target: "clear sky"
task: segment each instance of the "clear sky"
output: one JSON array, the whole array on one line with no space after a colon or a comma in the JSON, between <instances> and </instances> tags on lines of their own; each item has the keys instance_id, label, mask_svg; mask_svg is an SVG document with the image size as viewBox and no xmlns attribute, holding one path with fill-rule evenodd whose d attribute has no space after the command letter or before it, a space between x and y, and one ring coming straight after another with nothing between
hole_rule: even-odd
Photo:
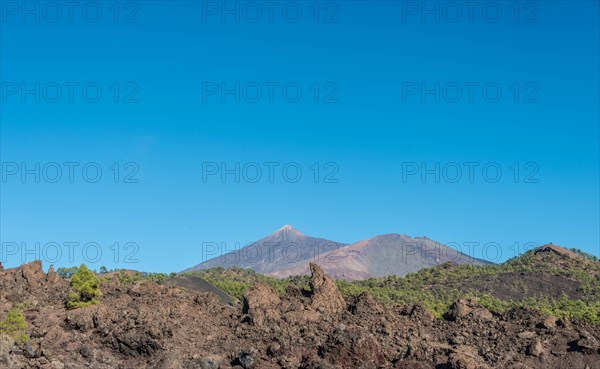
<instances>
[{"instance_id":1,"label":"clear sky","mask_svg":"<svg viewBox=\"0 0 600 369\"><path fill-rule=\"evenodd\" d=\"M599 9L597 1L485 2L472 9L458 3L386 1L280 2L223 2L181 1L84 2L72 9L40 2L0 2L1 140L1 258L8 267L40 257L61 266L92 260L91 265L168 272L181 270L203 261L203 242L225 242L228 249L259 239L287 223L310 235L348 243L388 232L427 237L443 243L480 243L475 256L503 261L527 244L554 243L599 255ZM502 253L481 254L489 242L498 246ZM69 241L89 246L68 246Z\"/></svg>"}]
</instances>

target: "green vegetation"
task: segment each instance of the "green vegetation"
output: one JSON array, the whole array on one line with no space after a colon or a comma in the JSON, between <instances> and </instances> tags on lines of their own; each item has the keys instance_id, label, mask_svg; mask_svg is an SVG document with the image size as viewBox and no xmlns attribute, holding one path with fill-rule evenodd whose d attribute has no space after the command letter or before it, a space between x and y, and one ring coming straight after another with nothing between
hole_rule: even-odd
<instances>
[{"instance_id":1,"label":"green vegetation","mask_svg":"<svg viewBox=\"0 0 600 369\"><path fill-rule=\"evenodd\" d=\"M142 282L154 282L160 284L177 275L174 272L169 274L163 273L134 272L128 273L124 271L119 271L116 275L117 280L122 284L130 284Z\"/></svg>"},{"instance_id":2,"label":"green vegetation","mask_svg":"<svg viewBox=\"0 0 600 369\"><path fill-rule=\"evenodd\" d=\"M57 269L56 272L58 276L64 279L68 279L72 277L72 275L76 273L77 272L79 268L75 266L70 268L62 267Z\"/></svg>"},{"instance_id":3,"label":"green vegetation","mask_svg":"<svg viewBox=\"0 0 600 369\"><path fill-rule=\"evenodd\" d=\"M69 295L66 305L68 309L74 309L88 306L100 303L96 298L99 297L101 293L99 287L100 281L83 263L71 277L71 287L72 291Z\"/></svg>"},{"instance_id":4,"label":"green vegetation","mask_svg":"<svg viewBox=\"0 0 600 369\"><path fill-rule=\"evenodd\" d=\"M18 343L22 344L30 340L26 333L26 322L23 316L20 311L16 308L12 308L0 323L0 333L7 334Z\"/></svg>"},{"instance_id":5,"label":"green vegetation","mask_svg":"<svg viewBox=\"0 0 600 369\"><path fill-rule=\"evenodd\" d=\"M121 284L130 284L147 281L155 282L160 284L177 275L175 272L169 274L163 273L155 273L131 271L120 269L115 269L109 270L104 266L100 266L98 273L94 270L89 270L86 266L86 269L93 273L100 274L100 282L110 281L114 276L106 276L104 275L114 273L114 275ZM80 267L74 266L69 268L63 267L57 269L56 272L62 279L70 279L79 271Z\"/></svg>"},{"instance_id":6,"label":"green vegetation","mask_svg":"<svg viewBox=\"0 0 600 369\"><path fill-rule=\"evenodd\" d=\"M192 271L186 274L198 276L202 278L236 298L241 300L245 291L258 281L261 281L269 285L282 295L285 295L285 290L288 285L294 285L304 289L308 288L308 276L298 276L281 279L274 278L259 274L250 269L236 267L228 269L220 267L196 271Z\"/></svg>"},{"instance_id":7,"label":"green vegetation","mask_svg":"<svg viewBox=\"0 0 600 369\"><path fill-rule=\"evenodd\" d=\"M538 310L548 315L592 322L600 324L600 264L595 257L578 251L572 250L584 257L577 259L572 259L552 253L537 254L531 250L502 264L481 266L445 264L436 267L421 270L403 277L391 276L350 282L342 280L335 281L344 297L355 296L368 290L375 299L385 304L413 304L420 303L437 317L441 317L455 300L465 297L473 297L478 299L481 305L494 312L502 313L510 308L521 307ZM259 280L266 283L283 295L287 286L294 285L302 289L308 289L308 276L277 279L258 274L252 270L239 268L225 269L221 267L211 269L189 272L205 279L240 300L244 292ZM522 278L536 279L542 273L561 277L579 284L578 290L580 298L573 299L566 295L558 293L553 296L529 290L528 281ZM495 281L511 281L511 287L522 295L520 298L510 299L497 292Z\"/></svg>"},{"instance_id":8,"label":"green vegetation","mask_svg":"<svg viewBox=\"0 0 600 369\"><path fill-rule=\"evenodd\" d=\"M600 259L594 255L592 255L586 252L576 248L569 249L579 255L590 261L595 262L600 262Z\"/></svg>"}]
</instances>

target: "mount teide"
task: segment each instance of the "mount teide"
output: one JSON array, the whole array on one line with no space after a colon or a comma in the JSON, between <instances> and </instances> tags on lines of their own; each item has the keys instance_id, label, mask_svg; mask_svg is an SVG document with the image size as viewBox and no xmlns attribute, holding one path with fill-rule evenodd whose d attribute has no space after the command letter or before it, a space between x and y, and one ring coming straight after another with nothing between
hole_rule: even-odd
<instances>
[{"instance_id":1,"label":"mount teide","mask_svg":"<svg viewBox=\"0 0 600 369\"><path fill-rule=\"evenodd\" d=\"M320 238L310 237L290 226L286 225L270 235L239 250L215 257L184 271L200 270L222 266L226 268L236 267L249 268L259 273L279 277L285 276L310 274L308 263L312 261L317 263L331 276L338 279L357 280L390 275L403 275L450 261L459 264L485 264L489 262L477 259L425 237L412 238L406 235L396 234L380 235L348 245Z\"/></svg>"},{"instance_id":2,"label":"mount teide","mask_svg":"<svg viewBox=\"0 0 600 369\"><path fill-rule=\"evenodd\" d=\"M311 237L306 235L289 225L285 225L270 235L238 250L223 254L219 253L217 256L184 271L200 270L222 266L226 268L236 267L249 268L261 274L273 274L280 270L305 265L314 260L321 254L336 250L346 245L344 244L320 238Z\"/></svg>"}]
</instances>

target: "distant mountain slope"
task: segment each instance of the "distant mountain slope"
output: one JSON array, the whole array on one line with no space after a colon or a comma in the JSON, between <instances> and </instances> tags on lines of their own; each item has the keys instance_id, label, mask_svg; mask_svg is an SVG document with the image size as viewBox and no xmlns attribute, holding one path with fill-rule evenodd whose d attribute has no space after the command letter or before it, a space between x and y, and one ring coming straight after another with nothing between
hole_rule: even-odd
<instances>
[{"instance_id":1,"label":"distant mountain slope","mask_svg":"<svg viewBox=\"0 0 600 369\"><path fill-rule=\"evenodd\" d=\"M185 270L184 272L219 267L229 268L236 267L249 268L261 274L269 274L301 264L307 264L320 254L338 249L346 245L345 244L324 239L307 236L291 226L285 225L270 235L236 251L217 256L204 262Z\"/></svg>"},{"instance_id":2,"label":"distant mountain slope","mask_svg":"<svg viewBox=\"0 0 600 369\"><path fill-rule=\"evenodd\" d=\"M424 291L441 305L448 304L464 295L475 295L491 303L496 298L504 308L511 306L531 306L575 314L600 322L600 315L593 315L595 311L600 311L600 263L592 256L581 255L557 245L548 244L526 252L503 263L471 267L447 263L403 277L390 277L378 279L375 284L370 282L356 281L351 283L369 288L373 286L378 290L405 291L396 295L403 296L410 291ZM576 304L569 305L564 299L580 301Z\"/></svg>"},{"instance_id":3,"label":"distant mountain slope","mask_svg":"<svg viewBox=\"0 0 600 369\"><path fill-rule=\"evenodd\" d=\"M310 237L290 226L286 225L270 235L237 251L215 257L184 271L201 270L218 267L230 268L234 267L249 268L259 273L281 278L293 275L309 275L308 263L312 261L319 263L327 273L337 279L357 280L390 275L404 275L428 267L432 267L449 261L458 264L473 264L477 265L488 264L488 262L474 258L425 237L412 238L406 235L396 234L389 234L377 236L348 245L320 238Z\"/></svg>"},{"instance_id":4,"label":"distant mountain slope","mask_svg":"<svg viewBox=\"0 0 600 369\"><path fill-rule=\"evenodd\" d=\"M424 237L412 238L406 235L396 234L387 234L374 237L319 255L317 261L329 275L337 279L357 280L392 275L400 276L426 268L449 262L457 264L467 264L482 265L491 263L483 260L477 259L434 241ZM284 277L292 275L302 275L310 273L307 264L297 264L269 274L278 277Z\"/></svg>"}]
</instances>

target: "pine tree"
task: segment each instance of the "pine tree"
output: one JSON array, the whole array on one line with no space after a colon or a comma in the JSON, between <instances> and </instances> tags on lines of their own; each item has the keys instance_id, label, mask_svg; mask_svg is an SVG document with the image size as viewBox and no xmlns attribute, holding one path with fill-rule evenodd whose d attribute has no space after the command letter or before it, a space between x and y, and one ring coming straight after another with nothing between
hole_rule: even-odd
<instances>
[{"instance_id":1,"label":"pine tree","mask_svg":"<svg viewBox=\"0 0 600 369\"><path fill-rule=\"evenodd\" d=\"M23 316L16 308L12 308L8 313L4 319L0 323L0 332L8 335L18 343L22 344L30 340L26 333L26 322Z\"/></svg>"},{"instance_id":2,"label":"pine tree","mask_svg":"<svg viewBox=\"0 0 600 369\"><path fill-rule=\"evenodd\" d=\"M101 294L99 287L100 281L87 267L85 264L82 264L76 273L71 278L71 286L72 292L68 295L67 308L70 309L75 309L100 303L97 299Z\"/></svg>"}]
</instances>

